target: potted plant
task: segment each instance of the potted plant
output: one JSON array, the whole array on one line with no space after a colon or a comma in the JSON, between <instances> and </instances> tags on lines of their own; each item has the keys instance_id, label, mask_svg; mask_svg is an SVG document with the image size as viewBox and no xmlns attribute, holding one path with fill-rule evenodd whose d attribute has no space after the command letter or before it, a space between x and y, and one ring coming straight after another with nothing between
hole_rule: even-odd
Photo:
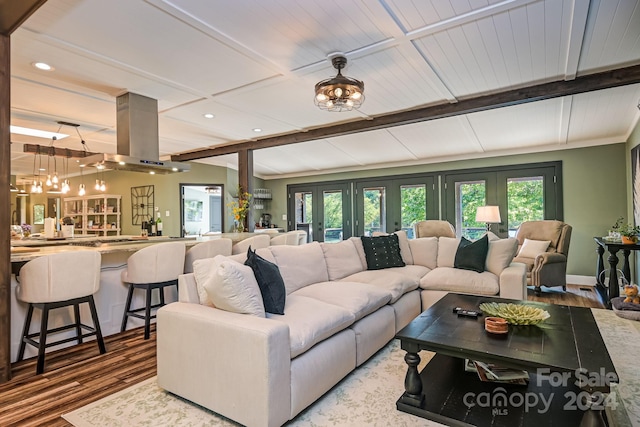
<instances>
[{"instance_id":1,"label":"potted plant","mask_svg":"<svg viewBox=\"0 0 640 427\"><path fill-rule=\"evenodd\" d=\"M621 238L620 229L622 226L624 217L619 217L609 231L608 238L611 240L620 240Z\"/></svg>"},{"instance_id":2,"label":"potted plant","mask_svg":"<svg viewBox=\"0 0 640 427\"><path fill-rule=\"evenodd\" d=\"M621 226L620 226L619 230L621 238L623 244L633 244L637 243L638 239L638 234L640 234L640 226L634 226L630 224L626 224Z\"/></svg>"}]
</instances>

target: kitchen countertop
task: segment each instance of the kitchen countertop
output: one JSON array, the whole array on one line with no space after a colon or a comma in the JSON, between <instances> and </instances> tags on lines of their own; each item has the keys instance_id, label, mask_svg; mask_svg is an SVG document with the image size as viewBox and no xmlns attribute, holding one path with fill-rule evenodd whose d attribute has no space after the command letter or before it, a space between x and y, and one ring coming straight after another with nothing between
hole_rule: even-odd
<instances>
[{"instance_id":1,"label":"kitchen countertop","mask_svg":"<svg viewBox=\"0 0 640 427\"><path fill-rule=\"evenodd\" d=\"M152 244L174 241L184 242L188 248L198 243L221 238L229 238L235 243L254 235L254 233L222 233L208 236L179 237L161 236L142 239L138 236L104 236L98 237L88 236L69 238L62 240L32 239L11 241L11 262L25 262L41 256L71 251L94 250L104 254L118 252L134 252Z\"/></svg>"}]
</instances>

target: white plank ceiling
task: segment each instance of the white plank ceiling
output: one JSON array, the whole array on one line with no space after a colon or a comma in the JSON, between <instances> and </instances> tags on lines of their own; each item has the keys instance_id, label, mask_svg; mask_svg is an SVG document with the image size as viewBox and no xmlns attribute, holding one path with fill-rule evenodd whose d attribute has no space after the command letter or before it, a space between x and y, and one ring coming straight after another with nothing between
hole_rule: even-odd
<instances>
[{"instance_id":1,"label":"white plank ceiling","mask_svg":"<svg viewBox=\"0 0 640 427\"><path fill-rule=\"evenodd\" d=\"M223 144L299 131L424 106L453 102L491 93L640 64L640 0L210 0L49 0L12 35L12 125L57 132L59 120L76 123L90 150L116 153L116 96L128 91L159 100L160 155L165 156ZM255 151L255 172L259 177L272 178L530 152L624 142L639 119L640 85L634 85L392 128ZM345 52L349 62L344 74L364 81L366 100L359 111L332 113L318 110L313 103L313 85L318 81L336 74L327 58L333 52ZM12 134L12 173L20 177L33 174L33 155L22 153L24 143L47 145L51 141ZM80 140L72 127L60 129L71 136L56 142L55 146L81 149ZM205 163L236 167L234 154L201 160ZM42 61L55 67L47 73L33 68L32 63ZM206 120L204 113L213 113L215 118Z\"/></svg>"}]
</instances>

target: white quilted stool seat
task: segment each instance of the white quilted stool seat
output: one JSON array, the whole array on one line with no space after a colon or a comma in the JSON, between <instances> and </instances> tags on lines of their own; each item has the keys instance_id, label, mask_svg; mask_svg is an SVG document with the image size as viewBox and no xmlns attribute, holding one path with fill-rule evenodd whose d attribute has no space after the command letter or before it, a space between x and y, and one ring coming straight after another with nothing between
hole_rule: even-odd
<instances>
[{"instance_id":1,"label":"white quilted stool seat","mask_svg":"<svg viewBox=\"0 0 640 427\"><path fill-rule=\"evenodd\" d=\"M106 350L100 327L93 295L99 290L100 282L101 254L95 251L85 250L53 254L39 257L28 262L19 271L19 284L16 289L17 299L29 304L17 360L23 360L26 343L38 348L36 371L38 375L44 372L45 354L46 348L60 344L75 341L80 345L85 338L95 335L100 353L104 354ZM73 305L75 323L48 330L48 320L50 310L61 308ZM93 327L81 323L79 304L89 304L93 323ZM65 331L71 329L76 329L76 337L47 342L47 335ZM41 319L40 332L29 333L34 309L41 309Z\"/></svg>"},{"instance_id":2,"label":"white quilted stool seat","mask_svg":"<svg viewBox=\"0 0 640 427\"><path fill-rule=\"evenodd\" d=\"M232 240L227 238L222 238L200 243L193 246L187 251L185 257L184 274L193 273L193 261L200 259L212 258L218 255L229 256L232 254Z\"/></svg>"},{"instance_id":3,"label":"white quilted stool seat","mask_svg":"<svg viewBox=\"0 0 640 427\"><path fill-rule=\"evenodd\" d=\"M121 276L122 282L129 286L121 328L121 332L125 332L129 316L145 320L144 331L144 339L148 339L150 335L150 321L157 316L151 313L151 309L156 309L165 305L164 288L178 285L178 276L183 273L185 258L185 245L181 242L168 242L150 245L136 252L129 257L127 263L127 269L123 271ZM134 289L146 290L144 307L132 309L131 305ZM152 305L152 292L155 288L159 290L159 303Z\"/></svg>"}]
</instances>

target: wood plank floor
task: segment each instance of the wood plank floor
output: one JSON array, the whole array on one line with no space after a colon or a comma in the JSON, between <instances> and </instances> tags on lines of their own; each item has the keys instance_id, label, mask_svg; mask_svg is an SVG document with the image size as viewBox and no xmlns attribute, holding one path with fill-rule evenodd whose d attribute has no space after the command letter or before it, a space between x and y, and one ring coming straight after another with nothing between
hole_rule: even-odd
<instances>
[{"instance_id":1,"label":"wood plank floor","mask_svg":"<svg viewBox=\"0 0 640 427\"><path fill-rule=\"evenodd\" d=\"M35 375L35 359L29 359L12 365L13 380L0 385L0 426L71 426L60 416L62 415L156 375L156 346L154 324L150 340L143 340L143 331L139 328L104 338L108 353L100 355L95 341L53 352L47 355L44 375ZM539 297L534 295L533 290L529 290L528 300L567 305L590 307L603 307L594 289L586 286L568 285L566 294L559 289L542 289L546 291Z\"/></svg>"}]
</instances>

